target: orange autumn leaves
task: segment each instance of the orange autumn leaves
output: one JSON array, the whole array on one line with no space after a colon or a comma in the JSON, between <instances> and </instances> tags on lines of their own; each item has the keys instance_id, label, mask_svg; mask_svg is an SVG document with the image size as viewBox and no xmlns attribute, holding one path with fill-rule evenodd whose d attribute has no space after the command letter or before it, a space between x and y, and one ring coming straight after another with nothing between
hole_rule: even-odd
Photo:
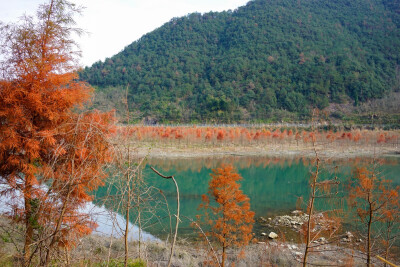
<instances>
[{"instance_id":1,"label":"orange autumn leaves","mask_svg":"<svg viewBox=\"0 0 400 267\"><path fill-rule=\"evenodd\" d=\"M110 159L107 137L112 131L113 119L112 113L103 114L96 112L79 115L72 112L74 106L83 102L89 98L91 90L83 82L75 82L76 74L60 75L46 70L37 66L40 71L33 73L26 73L19 78L11 81L0 81L0 163L0 175L6 182L8 186L2 193L6 193L15 190L22 191L25 202L40 201L40 208L34 211L40 213L38 224L48 225L58 216L59 204L63 202L67 194L66 185L69 185L69 201L67 210L62 221L64 227L60 234L59 244L64 246L68 244L65 236L88 234L93 223L79 216L77 209L92 198L87 193L101 184L102 175L101 166ZM9 216L30 221L31 206L14 209L14 213ZM52 181L48 189L52 194L47 194L41 185ZM80 175L71 176L74 172Z\"/></svg>"},{"instance_id":2,"label":"orange autumn leaves","mask_svg":"<svg viewBox=\"0 0 400 267\"><path fill-rule=\"evenodd\" d=\"M211 237L219 244L222 249L221 258L221 266L224 266L226 259L227 248L232 247L242 247L247 245L253 237L252 230L255 213L250 210L250 204L249 199L240 189L240 184L236 183L243 178L236 173L232 165L223 165L219 168L213 169L212 178L209 184L208 196L203 194L202 199L203 202L199 208L204 210L204 215L197 218L203 219L204 223L210 225L212 229L206 234ZM211 196L212 201L209 200Z\"/></svg>"},{"instance_id":3,"label":"orange autumn leaves","mask_svg":"<svg viewBox=\"0 0 400 267\"><path fill-rule=\"evenodd\" d=\"M82 84L78 91L78 84L74 85L72 90L67 89L65 84L60 84L55 77L47 77L57 75L53 73L37 73L46 76L38 77L37 80L27 81L22 78L11 82L0 81L0 122L0 139L2 140L0 144L0 161L6 163L1 166L0 172L4 178L8 180L9 184L14 186L23 187L24 185L18 177L18 173L22 171L31 184L38 184L34 175L38 170L37 165L31 165L32 162L40 160L48 155L50 150L52 150L57 142L55 136L57 133L57 127L70 119L71 113L70 109L77 103L84 101L88 98L89 92L86 86ZM58 90L54 90L58 86L65 87ZM41 82L50 78L51 81Z\"/></svg>"},{"instance_id":4,"label":"orange autumn leaves","mask_svg":"<svg viewBox=\"0 0 400 267\"><path fill-rule=\"evenodd\" d=\"M98 186L103 185L106 174L103 169L104 164L112 161L112 151L109 147L108 139L109 135L113 133L113 117L112 113L104 113L95 112L78 115L68 123L64 124L59 127L60 133L59 138L63 138L64 144L57 148L57 155L52 158L52 167L43 169L42 173L44 182L49 184L53 194L49 195L44 199L41 200L46 208L45 214L41 219L42 224L51 223L56 217L64 227L58 234L58 245L63 246L68 246L76 240L84 235L89 234L95 226L95 224L88 215L80 211L92 197L89 192L97 188ZM63 212L62 217L59 211Z\"/></svg>"},{"instance_id":5,"label":"orange autumn leaves","mask_svg":"<svg viewBox=\"0 0 400 267\"><path fill-rule=\"evenodd\" d=\"M359 221L363 226L364 233L366 237L366 243L363 249L367 255L367 265L371 264L373 255L376 255L379 250L376 245L378 240L383 244L384 251L379 251L384 254L385 259L390 256L389 252L396 239L396 229L400 221L400 200L399 196L400 186L394 187L389 180L383 179L377 175L377 170L364 167L355 168L351 182L349 184L349 199L350 205L356 213Z\"/></svg>"},{"instance_id":6,"label":"orange autumn leaves","mask_svg":"<svg viewBox=\"0 0 400 267\"><path fill-rule=\"evenodd\" d=\"M108 139L113 127L113 115L94 112L86 112L76 113L75 108L80 107L91 98L92 89L86 83L78 81L75 45L71 35L80 31L74 28L73 13L79 13L79 9L73 4L63 0L52 0L39 7L36 18L24 16L18 24L0 25L1 58L0 79L0 180L5 186L1 188L0 194L12 194L21 198L13 200L20 205L15 204L8 215L15 222L24 222L24 246L21 250L24 260L23 265L27 266L39 250L41 255L40 265L47 265L53 245L69 246L72 236L78 237L88 233L93 225L87 216L82 216L79 210L90 198L87 192L101 184L104 176L100 167L111 159Z\"/></svg>"},{"instance_id":7,"label":"orange autumn leaves","mask_svg":"<svg viewBox=\"0 0 400 267\"><path fill-rule=\"evenodd\" d=\"M378 178L375 174L375 172L361 166L354 171L352 183L350 185L349 196L351 205L357 208L357 212L361 219L364 220L366 215L370 215L370 210L377 212L381 212L389 217L392 217L392 212L386 209L391 206L400 205L399 200L399 195L400 187L391 187L391 181ZM380 220L386 219L380 215L379 215Z\"/></svg>"},{"instance_id":8,"label":"orange autumn leaves","mask_svg":"<svg viewBox=\"0 0 400 267\"><path fill-rule=\"evenodd\" d=\"M163 144L202 144L200 145L231 144L249 145L270 144L310 144L312 141L320 143L334 143L341 146L352 145L397 144L398 140L398 134L393 131L371 131L367 130L333 131L309 131L298 129L277 129L261 127L221 126L158 126L121 126L119 130L120 134L131 137L132 139L143 142L157 142Z\"/></svg>"}]
</instances>

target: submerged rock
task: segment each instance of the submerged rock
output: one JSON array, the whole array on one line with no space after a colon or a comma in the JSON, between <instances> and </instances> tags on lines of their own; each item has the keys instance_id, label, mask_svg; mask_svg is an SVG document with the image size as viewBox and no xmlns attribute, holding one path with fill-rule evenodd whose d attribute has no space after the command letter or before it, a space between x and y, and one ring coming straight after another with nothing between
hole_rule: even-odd
<instances>
[{"instance_id":1,"label":"submerged rock","mask_svg":"<svg viewBox=\"0 0 400 267\"><path fill-rule=\"evenodd\" d=\"M278 235L274 232L270 232L268 236L270 239L274 239L278 238Z\"/></svg>"}]
</instances>

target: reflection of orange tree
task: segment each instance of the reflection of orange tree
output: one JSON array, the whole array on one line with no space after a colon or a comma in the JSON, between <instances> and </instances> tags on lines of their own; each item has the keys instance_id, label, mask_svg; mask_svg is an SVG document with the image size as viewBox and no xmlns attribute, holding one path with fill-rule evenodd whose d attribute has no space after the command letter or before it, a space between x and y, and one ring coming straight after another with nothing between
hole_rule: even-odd
<instances>
[{"instance_id":1,"label":"reflection of orange tree","mask_svg":"<svg viewBox=\"0 0 400 267\"><path fill-rule=\"evenodd\" d=\"M369 267L372 263L372 257L383 251L386 260L389 256L390 248L393 244L396 233L391 232L395 226L399 226L400 203L399 193L400 187L392 188L390 181L382 179L377 176L375 171L364 167L355 169L349 188L349 195L350 205L354 210L358 219L362 226L362 233L365 237L365 247L363 248L366 254L366 262ZM379 238L383 245L383 249L375 246Z\"/></svg>"},{"instance_id":2,"label":"reflection of orange tree","mask_svg":"<svg viewBox=\"0 0 400 267\"><path fill-rule=\"evenodd\" d=\"M203 219L204 224L208 224L212 226L212 230L205 234L217 242L222 247L221 262L221 266L225 266L227 253L227 248L232 247L242 247L247 245L251 240L253 236L252 231L254 220L254 212L250 211L250 206L249 199L240 189L240 185L236 182L243 178L235 172L232 165L222 165L221 167L213 170L212 179L209 183L209 196L204 195L202 197L203 202L199 207L205 211L203 216L198 216L199 220ZM210 202L209 197L212 197L214 201Z\"/></svg>"},{"instance_id":3,"label":"reflection of orange tree","mask_svg":"<svg viewBox=\"0 0 400 267\"><path fill-rule=\"evenodd\" d=\"M239 169L243 169L251 167L258 167L267 168L267 166L276 165L280 165L281 167L301 164L305 166L309 166L312 159L305 157L292 157L288 158L282 157L256 156L249 156L245 157L239 156L225 156L223 157L206 157L184 158L177 159L165 158L149 158L148 161L150 166L156 166L164 171L169 171L172 167L175 171L180 172L189 171L195 173L199 173L204 168L211 169L215 168L225 162L233 165ZM324 163L340 166L351 166L358 165L369 162L369 159L358 157L353 158L331 159L324 159ZM394 158L383 158L379 160L380 164L391 165L395 166L399 162Z\"/></svg>"}]
</instances>

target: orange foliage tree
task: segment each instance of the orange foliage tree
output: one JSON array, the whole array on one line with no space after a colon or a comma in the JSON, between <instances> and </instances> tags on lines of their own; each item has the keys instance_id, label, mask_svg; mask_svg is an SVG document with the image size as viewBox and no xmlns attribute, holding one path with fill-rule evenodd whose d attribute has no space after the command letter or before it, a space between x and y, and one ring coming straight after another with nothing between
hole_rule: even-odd
<instances>
[{"instance_id":1,"label":"orange foliage tree","mask_svg":"<svg viewBox=\"0 0 400 267\"><path fill-rule=\"evenodd\" d=\"M40 216L37 220L37 224L42 226L37 235L41 241L36 247L42 250L41 265L47 266L56 246L68 248L76 243L79 238L91 233L96 224L89 215L84 212L86 203L94 198L88 193L104 183L104 180L107 176L103 169L104 164L113 161L112 152L108 140L109 136L114 132L113 125L114 118L113 113L105 113L94 112L71 116L70 121L59 126L58 138L64 141L57 148L57 152L52 154L48 162L52 164L41 169L41 178L38 182L47 184L46 194L35 200L39 202L39 208L37 212Z\"/></svg>"},{"instance_id":2,"label":"orange foliage tree","mask_svg":"<svg viewBox=\"0 0 400 267\"><path fill-rule=\"evenodd\" d=\"M250 211L250 206L249 199L240 189L240 185L236 182L243 178L236 173L232 165L223 165L219 168L213 169L212 178L209 184L209 190L208 192L209 196L205 195L202 196L203 203L200 205L200 209L203 209L205 213L203 216L199 216L199 219L203 218L205 223L210 225L213 228L206 234L220 244L222 249L221 258L221 266L225 266L227 252L227 248L232 247L241 247L247 245L251 240L253 236L252 231L254 220L254 212ZM214 201L210 201L210 196Z\"/></svg>"},{"instance_id":3,"label":"orange foliage tree","mask_svg":"<svg viewBox=\"0 0 400 267\"><path fill-rule=\"evenodd\" d=\"M61 205L66 196L71 204L76 201L80 204L60 209L65 214L72 214L72 209L80 207L83 200L90 200L85 191L94 188L100 182L88 179L88 174L81 176L80 181L66 182L62 179L71 179L64 176L68 171L81 165L100 164L105 161L105 134L108 130L109 120L99 114L85 115L82 120L71 110L78 105L81 105L90 98L92 89L84 83L77 80L75 44L70 37L72 33L79 33L81 30L70 27L75 23L71 16L80 10L66 0L52 0L47 4L41 5L37 13L37 18L24 16L20 24L1 25L0 107L0 182L4 185L0 193L22 198L24 202L9 214L10 218L25 225L23 255L24 265L28 265L36 251L38 232L46 225L37 226L42 222L48 224L51 220L55 227L46 240L62 240L59 235L60 228L65 232L69 228L59 227L67 221L66 216L59 214L53 217L45 216L50 210L61 212L48 204ZM92 125L90 131L77 131L77 125ZM91 166L91 177L96 177L99 171L99 167ZM101 129L94 135L94 128ZM52 201L51 198L58 198L59 201ZM74 153L69 149L74 146ZM56 242L50 241L52 247ZM85 163L79 163L84 158ZM59 172L64 168L64 174ZM48 181L52 182L49 188ZM81 140L83 134L85 139Z\"/></svg>"},{"instance_id":4,"label":"orange foliage tree","mask_svg":"<svg viewBox=\"0 0 400 267\"><path fill-rule=\"evenodd\" d=\"M391 237L393 226L398 226L400 209L399 200L399 193L400 187L393 188L390 181L382 179L376 175L375 171L362 167L355 170L350 184L349 193L350 206L354 209L362 226L363 234L366 240L365 245L366 261L368 266L372 266L372 257L379 253L384 253L388 259L390 247L395 240ZM380 239L384 245L384 249L372 246Z\"/></svg>"}]
</instances>

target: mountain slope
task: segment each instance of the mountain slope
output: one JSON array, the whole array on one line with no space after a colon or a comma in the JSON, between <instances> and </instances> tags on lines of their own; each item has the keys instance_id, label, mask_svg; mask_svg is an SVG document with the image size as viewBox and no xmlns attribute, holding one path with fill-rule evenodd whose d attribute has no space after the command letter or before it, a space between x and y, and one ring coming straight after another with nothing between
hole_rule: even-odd
<instances>
[{"instance_id":1,"label":"mountain slope","mask_svg":"<svg viewBox=\"0 0 400 267\"><path fill-rule=\"evenodd\" d=\"M129 102L139 118L150 118L154 121L173 121L178 122L209 121L230 122L234 121L280 119L288 115L293 119L306 117L311 107L323 108L334 102L339 103L348 102L357 104L375 98L380 98L388 92L399 89L400 41L400 13L398 0L254 0L234 11L200 14L195 13L181 18L176 18L131 44L118 54L83 70L79 76L98 88L106 102L113 96L112 102L122 101L115 96L129 86Z\"/></svg>"}]
</instances>

